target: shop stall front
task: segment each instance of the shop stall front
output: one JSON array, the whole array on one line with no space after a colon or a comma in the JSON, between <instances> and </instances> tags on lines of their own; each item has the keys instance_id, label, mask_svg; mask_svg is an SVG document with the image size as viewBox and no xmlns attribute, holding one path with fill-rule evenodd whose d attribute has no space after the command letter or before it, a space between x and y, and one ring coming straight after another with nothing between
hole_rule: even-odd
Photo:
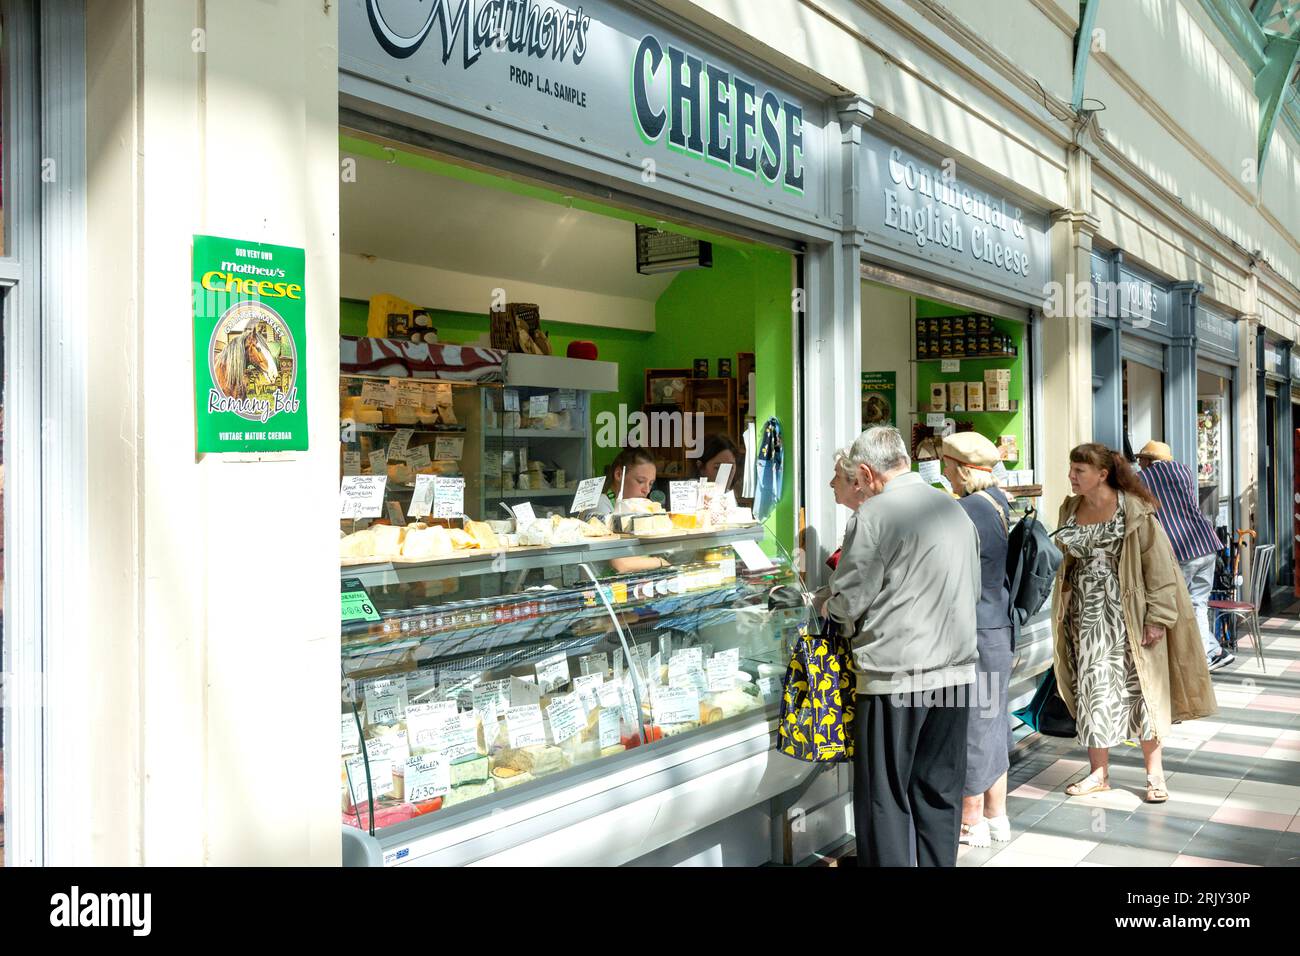
<instances>
[{"instance_id":1,"label":"shop stall front","mask_svg":"<svg viewBox=\"0 0 1300 956\"><path fill-rule=\"evenodd\" d=\"M1051 517L1055 504L1041 502L1042 463L1038 459L1042 423L1036 395L1040 394L1042 369L1038 338L1043 292L1050 277L1046 215L989 181L959 169L956 174L939 154L880 126L865 132L861 149L862 203L858 225L865 231L861 262L862 424L886 423L898 427L911 446L915 469L942 487L940 441L945 434L973 430L984 434L1000 449L1002 460L996 471L1000 484L1013 500L1013 518L1033 506ZM1051 659L1050 625L1046 613L1025 628L1017 648L1010 695L1013 711L1028 700Z\"/></svg>"},{"instance_id":2,"label":"shop stall front","mask_svg":"<svg viewBox=\"0 0 1300 956\"><path fill-rule=\"evenodd\" d=\"M345 843L357 860L388 865L790 863L846 839L845 772L820 773L771 749L782 679L793 639L807 622L796 561L806 431L798 415L802 374L818 382L818 359L801 356L806 278L833 268L828 136L839 127L823 96L639 3L544 4L553 28L543 49L531 20L512 20L508 4L488 30L450 37L421 6L353 1L341 8L340 95L345 175L341 190L340 548L343 610L340 783ZM788 813L797 803L803 823L793 841Z\"/></svg>"},{"instance_id":3,"label":"shop stall front","mask_svg":"<svg viewBox=\"0 0 1300 956\"><path fill-rule=\"evenodd\" d=\"M1219 531L1224 540L1242 525L1240 515L1240 487L1236 465L1240 442L1236 429L1237 413L1235 402L1239 360L1239 330L1237 322L1227 314L1209 306L1202 299L1196 305L1197 352L1196 431L1196 472L1202 510Z\"/></svg>"},{"instance_id":4,"label":"shop stall front","mask_svg":"<svg viewBox=\"0 0 1300 956\"><path fill-rule=\"evenodd\" d=\"M1292 434L1292 383L1291 342L1269 333L1257 335L1257 424L1259 496L1255 518L1259 544L1275 544L1274 572L1271 581L1290 586L1293 563L1292 549L1286 545L1290 537L1293 467Z\"/></svg>"}]
</instances>

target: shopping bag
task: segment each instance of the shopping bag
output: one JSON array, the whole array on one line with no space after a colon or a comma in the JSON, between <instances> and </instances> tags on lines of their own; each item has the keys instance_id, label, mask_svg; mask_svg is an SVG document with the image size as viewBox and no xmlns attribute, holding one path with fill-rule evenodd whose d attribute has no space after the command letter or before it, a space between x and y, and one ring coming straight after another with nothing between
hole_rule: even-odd
<instances>
[{"instance_id":1,"label":"shopping bag","mask_svg":"<svg viewBox=\"0 0 1300 956\"><path fill-rule=\"evenodd\" d=\"M1073 738L1077 736L1077 730L1075 722L1064 702L1057 692L1057 683L1054 670L1049 668L1029 705L1012 714L1032 729L1046 736Z\"/></svg>"},{"instance_id":2,"label":"shopping bag","mask_svg":"<svg viewBox=\"0 0 1300 956\"><path fill-rule=\"evenodd\" d=\"M856 679L849 642L834 622L827 622L819 635L801 627L785 676L777 735L777 748L779 752L807 762L843 762L852 759L854 752L853 737Z\"/></svg>"}]
</instances>

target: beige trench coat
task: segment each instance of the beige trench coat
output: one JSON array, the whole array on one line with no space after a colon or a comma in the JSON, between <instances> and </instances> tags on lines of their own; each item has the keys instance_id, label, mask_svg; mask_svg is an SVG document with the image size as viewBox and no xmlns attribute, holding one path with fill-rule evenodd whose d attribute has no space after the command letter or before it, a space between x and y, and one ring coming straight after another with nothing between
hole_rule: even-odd
<instances>
[{"instance_id":1,"label":"beige trench coat","mask_svg":"<svg viewBox=\"0 0 1300 956\"><path fill-rule=\"evenodd\" d=\"M1218 709L1202 642L1186 584L1167 537L1151 505L1132 495L1125 495L1125 535L1120 557L1119 577L1128 637L1141 688L1158 740L1166 737L1172 723L1211 715ZM1058 572L1053 591L1054 668L1060 694L1071 714L1075 715L1075 675L1067 649L1064 620L1070 599L1069 579L1075 559L1067 554ZM1165 638L1150 647L1142 647L1143 625L1162 625L1167 629ZM1064 501L1058 519L1059 528L1075 513L1082 499L1073 495Z\"/></svg>"}]
</instances>

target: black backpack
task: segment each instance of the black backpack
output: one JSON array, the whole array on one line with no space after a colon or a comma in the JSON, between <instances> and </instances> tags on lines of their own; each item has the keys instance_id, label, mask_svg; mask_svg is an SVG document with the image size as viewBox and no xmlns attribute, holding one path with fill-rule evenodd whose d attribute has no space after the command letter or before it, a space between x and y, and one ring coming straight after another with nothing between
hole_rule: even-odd
<instances>
[{"instance_id":1,"label":"black backpack","mask_svg":"<svg viewBox=\"0 0 1300 956\"><path fill-rule=\"evenodd\" d=\"M1038 613L1051 595L1057 571L1063 560L1063 556L1037 517L1037 511L1031 508L1009 533L1006 574L1009 588L1013 634L1013 650L1021 626Z\"/></svg>"}]
</instances>

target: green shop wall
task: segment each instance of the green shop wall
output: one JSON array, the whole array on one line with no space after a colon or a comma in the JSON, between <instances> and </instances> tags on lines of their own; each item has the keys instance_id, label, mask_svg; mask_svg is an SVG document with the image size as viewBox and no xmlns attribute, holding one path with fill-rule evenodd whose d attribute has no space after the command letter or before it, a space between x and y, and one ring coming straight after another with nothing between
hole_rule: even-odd
<instances>
[{"instance_id":1,"label":"green shop wall","mask_svg":"<svg viewBox=\"0 0 1300 956\"><path fill-rule=\"evenodd\" d=\"M680 273L656 302L656 333L645 333L542 320L556 355L563 355L570 341L584 339L596 343L599 359L618 363L618 392L592 396L592 415L608 412L618 415L620 403L639 411L644 399L644 369L656 367L689 367L695 357L708 357L714 373L718 357L732 357L742 351L755 351L757 372L756 427L760 429L770 416L779 418L788 446L782 499L768 525L787 549L793 550L795 535L793 496L794 450L789 444L793 422L793 334L791 308L792 266L789 254L752 245L675 223L668 226L675 232L713 243L714 268ZM627 221L662 226L657 220L529 183L512 180L354 137L340 136L341 154L381 159L433 174L488 186ZM487 315L432 310L431 314L441 342L466 345L479 340L489 329ZM340 334L365 336L368 302L344 299L340 304ZM618 449L593 448L593 464L599 473L612 459Z\"/></svg>"},{"instance_id":2,"label":"green shop wall","mask_svg":"<svg viewBox=\"0 0 1300 956\"><path fill-rule=\"evenodd\" d=\"M942 373L940 360L917 362L917 408L928 407L931 386L937 382L983 382L985 370L1011 368L1009 399L1019 404L1016 412L948 412L955 421L971 422L977 430L996 444L1001 435L1014 435L1020 454L1020 462L1007 462L1007 467L1013 470L1030 467L1032 452L1027 443L1024 391L1024 376L1026 349L1025 328L1021 323L995 318L996 330L1011 336L1018 351L1016 358L960 359L960 371L956 373ZM916 302L916 318L942 317L969 314L970 310L951 307L917 297ZM920 413L917 418L924 424L924 413Z\"/></svg>"}]
</instances>

